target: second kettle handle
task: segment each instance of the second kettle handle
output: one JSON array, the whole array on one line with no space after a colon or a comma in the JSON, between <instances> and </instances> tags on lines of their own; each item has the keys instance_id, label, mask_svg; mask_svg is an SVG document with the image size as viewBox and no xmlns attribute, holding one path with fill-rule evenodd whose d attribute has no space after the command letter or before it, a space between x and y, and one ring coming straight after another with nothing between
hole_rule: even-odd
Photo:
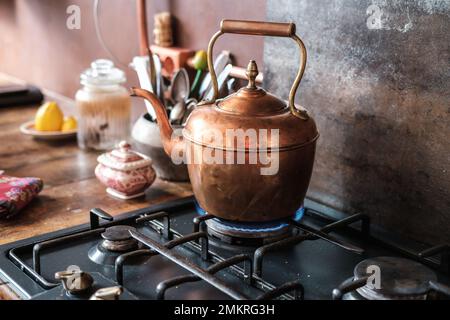
<instances>
[{"instance_id":1,"label":"second kettle handle","mask_svg":"<svg viewBox=\"0 0 450 320\"><path fill-rule=\"evenodd\" d=\"M290 37L297 43L300 49L300 66L289 94L289 107L292 114L300 119L307 120L309 117L305 109L296 109L294 100L297 90L304 73L307 57L307 52L303 41L295 34L296 30L296 27L294 23L286 23L264 22L255 21L229 20L226 19L221 21L220 27L220 31L214 34L209 43L208 47L207 58L208 66L214 91L213 99L207 103L214 103L218 97L219 91L216 74L214 69L213 60L213 47L218 37L225 33L252 35L262 36L285 37Z\"/></svg>"}]
</instances>

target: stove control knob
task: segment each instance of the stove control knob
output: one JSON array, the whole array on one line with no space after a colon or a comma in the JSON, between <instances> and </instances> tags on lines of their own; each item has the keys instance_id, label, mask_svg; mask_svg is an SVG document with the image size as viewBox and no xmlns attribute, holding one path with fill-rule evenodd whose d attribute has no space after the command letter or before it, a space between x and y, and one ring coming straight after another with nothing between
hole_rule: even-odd
<instances>
[{"instance_id":1,"label":"stove control knob","mask_svg":"<svg viewBox=\"0 0 450 320\"><path fill-rule=\"evenodd\" d=\"M90 300L118 300L120 295L122 294L123 290L121 286L116 286L112 287L102 288L96 291L90 298Z\"/></svg>"},{"instance_id":2,"label":"stove control knob","mask_svg":"<svg viewBox=\"0 0 450 320\"><path fill-rule=\"evenodd\" d=\"M94 281L91 275L78 269L68 269L68 270L57 272L55 274L55 279L61 281L63 286L67 293L72 294L76 294L84 292L91 288Z\"/></svg>"}]
</instances>

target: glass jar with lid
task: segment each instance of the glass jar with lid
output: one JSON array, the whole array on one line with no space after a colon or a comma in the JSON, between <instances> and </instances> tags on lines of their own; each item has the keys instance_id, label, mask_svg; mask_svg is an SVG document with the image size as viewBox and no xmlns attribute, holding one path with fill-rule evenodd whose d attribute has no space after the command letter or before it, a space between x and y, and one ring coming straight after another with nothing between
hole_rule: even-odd
<instances>
[{"instance_id":1,"label":"glass jar with lid","mask_svg":"<svg viewBox=\"0 0 450 320\"><path fill-rule=\"evenodd\" d=\"M118 142L129 139L130 129L130 118L131 100L127 89L121 85L126 79L124 72L114 66L112 61L105 59L98 59L91 63L91 67L83 72L80 77L82 88L77 91L75 99L78 111L78 143L80 148L85 149L105 150L112 149Z\"/></svg>"}]
</instances>

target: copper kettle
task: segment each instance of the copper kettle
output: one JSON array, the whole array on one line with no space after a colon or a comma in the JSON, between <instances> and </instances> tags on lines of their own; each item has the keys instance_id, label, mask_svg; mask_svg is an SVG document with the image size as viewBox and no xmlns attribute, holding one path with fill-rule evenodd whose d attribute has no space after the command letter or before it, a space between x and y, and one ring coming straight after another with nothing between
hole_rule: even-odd
<instances>
[{"instance_id":1,"label":"copper kettle","mask_svg":"<svg viewBox=\"0 0 450 320\"><path fill-rule=\"evenodd\" d=\"M201 102L190 115L181 134L176 135L170 124L164 107L153 93L139 88L132 88L132 94L147 99L155 109L165 151L173 158L182 155L182 160L187 161L190 180L196 198L201 207L209 214L232 221L247 222L269 221L293 216L302 204L309 184L313 166L316 142L319 135L314 121L304 108L294 106L294 97L305 69L306 59L306 50L302 41L295 33L295 24L229 20L223 20L217 33L211 38L208 48L208 66L214 90L214 98L210 101ZM255 61L250 61L247 69L248 85L237 92L217 101L218 86L212 58L213 47L218 37L225 33L287 37L292 38L300 47L300 67L291 89L288 103L278 98L255 85L255 79L258 73Z\"/></svg>"}]
</instances>

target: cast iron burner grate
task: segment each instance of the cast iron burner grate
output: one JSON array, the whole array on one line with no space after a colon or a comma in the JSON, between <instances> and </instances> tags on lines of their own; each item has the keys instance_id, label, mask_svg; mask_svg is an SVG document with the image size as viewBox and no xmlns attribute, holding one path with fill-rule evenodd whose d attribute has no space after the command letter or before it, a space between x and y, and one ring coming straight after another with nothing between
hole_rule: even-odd
<instances>
[{"instance_id":1,"label":"cast iron burner grate","mask_svg":"<svg viewBox=\"0 0 450 320\"><path fill-rule=\"evenodd\" d=\"M280 219L263 222L241 222L231 221L216 217L210 219L206 221L208 234L213 237L228 244L250 246L260 245L276 241L289 236L292 235L292 222L299 222L302 218L305 212L305 209L302 205L297 211L291 219ZM209 214L196 203L194 205L199 216L206 216Z\"/></svg>"},{"instance_id":2,"label":"cast iron burner grate","mask_svg":"<svg viewBox=\"0 0 450 320\"><path fill-rule=\"evenodd\" d=\"M120 254L111 266L94 264L99 272L112 271L104 274L109 279L132 292L136 287L136 278L145 277L145 269L154 264L152 256L162 256L167 263L178 266L186 271L186 275L166 276L156 282L156 287L140 287L145 293L139 291L138 298L148 298L149 291L156 293L156 299L164 299L168 290L172 288L182 289L185 283L206 282L231 298L240 299L271 299L275 298L292 299L304 299L305 282L309 289L308 294L314 296L322 284L318 284L328 273L320 273L311 281L306 277L301 278L289 268L304 252L315 255L307 255L313 265L309 272L317 270L317 261L332 261L328 260L313 260L317 255L332 251L327 257L336 257L338 247L346 250L339 250L339 261L348 260L347 267L353 261L362 261L354 253L363 253L362 249L346 239L360 239L365 249L373 250L378 245L387 248L397 255L405 256L448 273L450 250L446 244L430 248L419 253L405 251L382 242L371 235L369 218L362 214L355 214L339 220L329 219L308 205L289 224L293 231L290 236L246 250L234 245L239 252L210 244L211 237L207 222L216 218L210 215L198 215L195 209L194 198L190 197L123 214L118 219L97 208L90 211L90 224L0 246L0 279L11 283L28 298L43 292L48 292L60 285L49 278L48 252L52 253L82 241L87 241L91 248L102 239L118 243L105 243L109 249L132 250L127 252L115 251ZM334 298L341 298L344 294L362 287L365 283L352 278L350 283L346 282L336 290ZM84 256L89 260L86 251L69 252L71 259L66 263L75 263ZM136 274L134 261L141 258L147 260L144 270ZM301 258L302 264L293 269L305 271L310 266ZM239 285L230 285L229 277L237 277ZM291 256L290 264L285 264L286 254ZM314 243L327 250L307 250L317 248ZM360 228L348 227L359 222ZM432 283L432 288L438 288L439 283ZM333 277L338 268L331 268ZM440 291L444 292L449 289L441 286ZM326 298L332 297L329 289ZM440 257L439 261L433 258Z\"/></svg>"}]
</instances>

